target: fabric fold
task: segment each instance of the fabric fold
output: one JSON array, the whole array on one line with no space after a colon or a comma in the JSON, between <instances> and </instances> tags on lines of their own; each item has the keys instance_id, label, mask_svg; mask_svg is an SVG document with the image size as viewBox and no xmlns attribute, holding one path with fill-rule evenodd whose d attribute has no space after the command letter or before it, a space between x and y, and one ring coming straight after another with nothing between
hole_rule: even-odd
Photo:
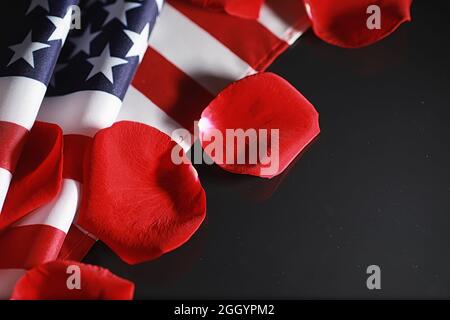
<instances>
[{"instance_id":1,"label":"fabric fold","mask_svg":"<svg viewBox=\"0 0 450 320\"><path fill-rule=\"evenodd\" d=\"M62 129L64 135L63 176L61 192L48 204L27 215L24 220L36 230L34 235L46 233L53 237L52 245L55 250L48 248L44 261L38 257L28 264L29 260L35 253L35 249L25 244L20 258L11 268L7 262L0 274L8 274L8 269L26 270L38 263L56 259L61 251L66 253L74 251L63 249L66 236L75 218L82 189L82 175L83 153L93 135L99 130L113 124L121 107L124 95L147 48L148 38L158 15L161 1L150 0L135 2L117 0L111 3L105 3L101 1L81 1L81 30L72 30L57 63L52 78L48 77L49 86L37 117L39 121L57 125ZM8 262L16 255L11 246L2 250L3 259ZM19 232L21 226L12 226L4 232L13 233ZM11 288L2 288L2 296L7 295ZM69 236L70 244L79 243ZM33 218L36 214L40 217L39 221ZM45 245L39 249L46 250Z\"/></svg>"},{"instance_id":2,"label":"fabric fold","mask_svg":"<svg viewBox=\"0 0 450 320\"><path fill-rule=\"evenodd\" d=\"M0 43L7 45L0 50L0 139L2 143L2 150L0 150L0 213L2 208L10 182L28 132L33 125L63 45L72 25L72 6L79 4L79 0L58 0L40 1L16 0L13 5L0 12L1 29L6 30L15 30L11 32L2 32L0 36Z\"/></svg>"}]
</instances>

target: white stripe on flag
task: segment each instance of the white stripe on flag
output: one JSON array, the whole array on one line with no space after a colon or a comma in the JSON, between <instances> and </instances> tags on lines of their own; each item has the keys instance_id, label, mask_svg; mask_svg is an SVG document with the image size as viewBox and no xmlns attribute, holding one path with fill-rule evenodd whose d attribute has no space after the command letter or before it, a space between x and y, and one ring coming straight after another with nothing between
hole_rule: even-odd
<instances>
[{"instance_id":1,"label":"white stripe on flag","mask_svg":"<svg viewBox=\"0 0 450 320\"><path fill-rule=\"evenodd\" d=\"M67 234L68 231L72 223L78 206L78 202L80 191L80 184L74 180L64 179L61 191L57 198L50 203L28 215L17 223L10 227L13 232L15 227L34 226L44 225L55 228ZM19 279L27 270L22 269L0 269L0 299L9 299L16 283ZM44 248L35 248L30 244L31 250L46 249Z\"/></svg>"},{"instance_id":2,"label":"white stripe on flag","mask_svg":"<svg viewBox=\"0 0 450 320\"><path fill-rule=\"evenodd\" d=\"M228 48L169 4L166 3L156 26L150 39L150 46L188 75L212 93L216 94L226 87L229 83L246 75L254 74L255 70ZM173 39L169 42L167 39Z\"/></svg>"},{"instance_id":3,"label":"white stripe on flag","mask_svg":"<svg viewBox=\"0 0 450 320\"><path fill-rule=\"evenodd\" d=\"M15 123L29 130L30 130L33 125L41 103L46 91L46 86L42 83L34 79L22 77L0 77L0 120Z\"/></svg>"},{"instance_id":4,"label":"white stripe on flag","mask_svg":"<svg viewBox=\"0 0 450 320\"><path fill-rule=\"evenodd\" d=\"M163 6L164 0L155 0L158 8L159 12L161 12Z\"/></svg>"},{"instance_id":5,"label":"white stripe on flag","mask_svg":"<svg viewBox=\"0 0 450 320\"><path fill-rule=\"evenodd\" d=\"M174 130L182 128L182 126L175 121L143 94L138 90L131 85L125 97L123 106L116 121L117 122L126 120L129 121L133 121L146 124L153 127L170 136ZM180 140L175 141L185 150L189 150L193 141L192 137L180 137Z\"/></svg>"},{"instance_id":6,"label":"white stripe on flag","mask_svg":"<svg viewBox=\"0 0 450 320\"><path fill-rule=\"evenodd\" d=\"M23 269L0 269L0 300L5 300L9 299L12 293L16 283L25 273L27 271Z\"/></svg>"},{"instance_id":7,"label":"white stripe on flag","mask_svg":"<svg viewBox=\"0 0 450 320\"><path fill-rule=\"evenodd\" d=\"M80 183L74 180L68 179L64 179L60 193L52 202L36 210L32 213L26 216L13 226L12 227L35 225L45 225L53 227L67 233L74 219L78 206L80 191Z\"/></svg>"},{"instance_id":8,"label":"white stripe on flag","mask_svg":"<svg viewBox=\"0 0 450 320\"><path fill-rule=\"evenodd\" d=\"M82 91L62 96L54 97L49 97L44 99L40 110L37 119L41 121L57 124L63 129L64 134L78 134L93 137L98 130L111 126L114 122L121 108L122 102L119 98L111 94L101 91Z\"/></svg>"},{"instance_id":9,"label":"white stripe on flag","mask_svg":"<svg viewBox=\"0 0 450 320\"><path fill-rule=\"evenodd\" d=\"M298 30L293 27L280 16L272 9L266 4L264 4L260 11L260 15L258 21L260 23L273 33L277 37L291 45L301 36L303 32L302 30Z\"/></svg>"},{"instance_id":10,"label":"white stripe on flag","mask_svg":"<svg viewBox=\"0 0 450 320\"><path fill-rule=\"evenodd\" d=\"M11 173L7 170L6 169L0 168L0 212L1 214L1 209L3 206L7 193L12 177Z\"/></svg>"}]
</instances>

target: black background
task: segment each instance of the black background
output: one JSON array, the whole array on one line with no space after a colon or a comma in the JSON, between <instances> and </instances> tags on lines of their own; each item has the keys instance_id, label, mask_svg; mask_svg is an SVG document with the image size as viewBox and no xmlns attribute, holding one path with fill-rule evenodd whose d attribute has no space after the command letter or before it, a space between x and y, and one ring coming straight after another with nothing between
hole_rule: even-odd
<instances>
[{"instance_id":1,"label":"black background","mask_svg":"<svg viewBox=\"0 0 450 320\"><path fill-rule=\"evenodd\" d=\"M271 181L229 174L213 166L197 166L203 186L207 192L208 208L207 219L197 234L183 247L154 261L129 267L99 242L85 261L110 268L114 273L136 282L136 298L403 298L450 298L450 84L450 11L445 1L416 0L413 4L413 22L403 25L390 37L372 46L356 50L341 49L322 42L310 30L288 51L279 58L270 69L288 79L313 103L320 114L321 134L299 158L286 174ZM372 264L381 266L381 290L370 291L366 287L366 267Z\"/></svg>"}]
</instances>

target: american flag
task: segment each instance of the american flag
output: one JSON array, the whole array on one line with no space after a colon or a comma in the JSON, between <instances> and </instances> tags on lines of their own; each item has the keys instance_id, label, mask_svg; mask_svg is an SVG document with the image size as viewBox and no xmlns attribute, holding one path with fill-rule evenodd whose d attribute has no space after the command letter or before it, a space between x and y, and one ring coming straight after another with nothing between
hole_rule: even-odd
<instances>
[{"instance_id":1,"label":"american flag","mask_svg":"<svg viewBox=\"0 0 450 320\"><path fill-rule=\"evenodd\" d=\"M98 130L110 126L116 119L126 92L138 66L146 51L150 32L153 28L162 3L151 0L138 2L121 0L113 1L81 1L81 30L74 30L68 35L72 19L71 5L76 5L79 1L24 0L14 8L14 14L7 12L11 25L18 24L18 29L2 42L11 44L2 56L0 86L2 91L1 118L6 128L5 141L9 136L16 137L16 133L9 134L7 130L20 130L23 137L32 126L39 111L38 120L60 125L65 135L64 181L62 189L57 199L31 213L1 234L0 243L1 256L0 266L10 283L26 269L43 262L56 258L75 215L79 198L81 175L77 170L81 170L82 154L73 155L70 150L82 151L85 144ZM7 179L2 184L6 190L12 172L13 162L9 167L5 166ZM11 150L2 150L7 156ZM7 143L13 149L17 148L11 143ZM6 296L10 290L5 289ZM65 47L61 49L66 39Z\"/></svg>"},{"instance_id":2,"label":"american flag","mask_svg":"<svg viewBox=\"0 0 450 320\"><path fill-rule=\"evenodd\" d=\"M152 126L169 135L177 128L193 129L193 125L209 102L227 85L246 76L265 70L273 60L298 39L309 26L308 19L300 0L267 0L262 9L258 20L248 20L192 6L185 0L154 1L96 0L80 1L82 29L70 31L62 51L60 50L68 31L59 30L57 26L63 23L69 5L78 4L78 1L48 0L21 0L13 12L4 12L0 15L10 16L10 28L15 24L21 25L9 35L2 35L0 61L0 137L3 142L0 146L0 185L8 186L13 170L13 160L18 158L19 153L17 145L36 120L59 125L63 129L65 148L63 188L57 198L47 205L32 212L0 234L0 297L7 297L16 280L31 266L60 257L81 260L95 241L95 235L89 234L76 225L76 213L82 187L81 163L84 147L98 130L123 120L135 121ZM186 150L190 147L181 136L179 142ZM19 106L26 109L17 113ZM28 95L20 94L26 90Z\"/></svg>"},{"instance_id":3,"label":"american flag","mask_svg":"<svg viewBox=\"0 0 450 320\"><path fill-rule=\"evenodd\" d=\"M1 17L2 30L13 30L13 32L1 32L0 39L2 45L0 55L0 135L2 142L2 148L0 152L0 208L1 208L15 167L27 132L33 125L57 60L71 24L71 11L67 9L71 6L78 3L74 0L52 1L51 7L49 1L20 1L8 10L2 10Z\"/></svg>"}]
</instances>

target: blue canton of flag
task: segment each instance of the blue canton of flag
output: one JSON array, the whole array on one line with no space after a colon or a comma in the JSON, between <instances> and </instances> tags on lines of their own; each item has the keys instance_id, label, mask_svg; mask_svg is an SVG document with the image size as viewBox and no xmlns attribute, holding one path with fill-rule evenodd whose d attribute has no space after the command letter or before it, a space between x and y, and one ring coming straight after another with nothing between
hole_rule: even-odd
<instances>
[{"instance_id":1,"label":"blue canton of flag","mask_svg":"<svg viewBox=\"0 0 450 320\"><path fill-rule=\"evenodd\" d=\"M70 6L78 4L78 0L15 0L13 4L9 4L5 10L0 13L0 29L3 30L0 34L0 42L2 45L0 51L0 77L13 76L19 76L31 78L39 81L47 85L52 75L54 66L58 58L60 51L71 25L72 10L70 10Z\"/></svg>"},{"instance_id":2,"label":"blue canton of flag","mask_svg":"<svg viewBox=\"0 0 450 320\"><path fill-rule=\"evenodd\" d=\"M130 84L136 70L148 46L148 40L150 32L153 28L158 12L158 8L155 0L137 1L113 0L87 0L80 3L82 11L81 18L82 28L78 30L72 30L56 67L54 76L50 84L47 96L57 96L79 91L100 90L114 95L122 100Z\"/></svg>"}]
</instances>

